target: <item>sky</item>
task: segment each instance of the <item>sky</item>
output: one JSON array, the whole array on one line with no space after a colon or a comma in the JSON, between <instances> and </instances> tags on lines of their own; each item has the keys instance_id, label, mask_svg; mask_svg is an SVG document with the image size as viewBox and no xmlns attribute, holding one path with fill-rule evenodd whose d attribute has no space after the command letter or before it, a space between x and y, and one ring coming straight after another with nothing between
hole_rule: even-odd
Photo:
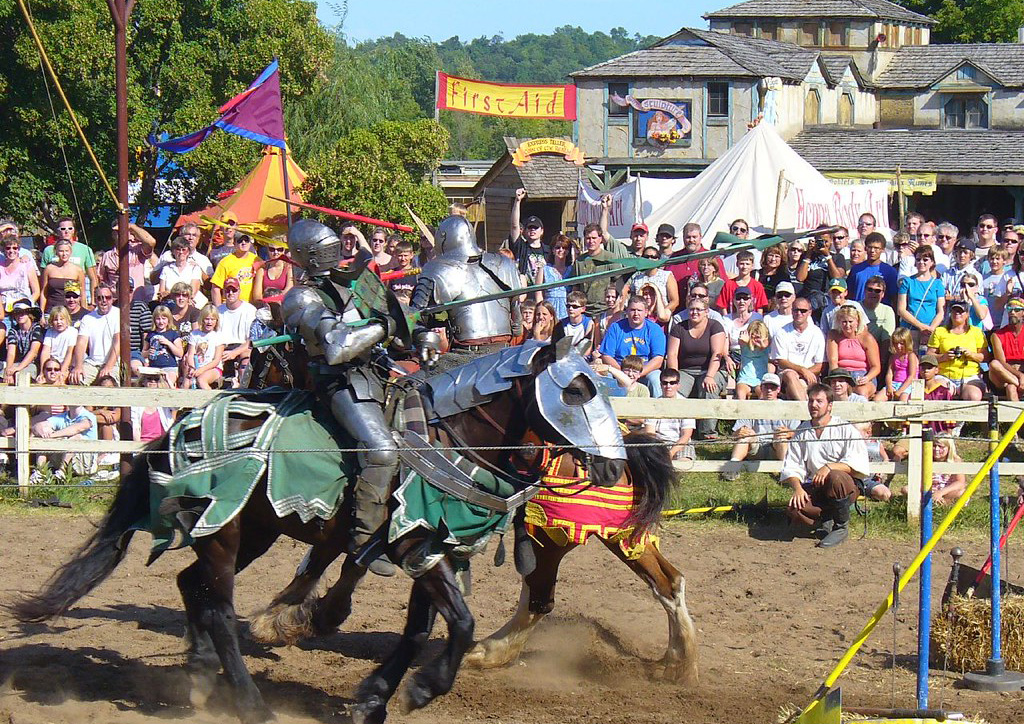
<instances>
[{"instance_id":1,"label":"sky","mask_svg":"<svg viewBox=\"0 0 1024 724\"><path fill-rule=\"evenodd\" d=\"M578 26L589 32L608 31L615 27L623 27L631 34L666 36L683 27L707 28L701 14L736 4L736 0L698 0L686 3L633 6L620 0L587 0L571 2L544 0L519 0L513 3L484 0L473 3L449 0L347 0L348 12L342 30L351 41L369 40L398 33L411 37L428 37L437 42L456 35L465 40L502 34L507 40L526 33L548 33L563 25ZM345 4L340 0L317 0L319 19L329 26L335 26L342 15L337 9ZM630 7L637 8L638 12L627 12Z\"/></svg>"}]
</instances>

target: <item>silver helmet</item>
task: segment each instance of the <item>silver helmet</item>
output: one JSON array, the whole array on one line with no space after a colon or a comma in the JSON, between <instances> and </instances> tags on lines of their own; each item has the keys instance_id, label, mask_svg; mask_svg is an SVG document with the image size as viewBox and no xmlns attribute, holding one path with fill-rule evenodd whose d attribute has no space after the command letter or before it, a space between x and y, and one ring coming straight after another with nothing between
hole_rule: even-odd
<instances>
[{"instance_id":1,"label":"silver helmet","mask_svg":"<svg viewBox=\"0 0 1024 724\"><path fill-rule=\"evenodd\" d=\"M441 257L466 261L471 258L481 256L483 252L477 245L474 231L471 225L465 217L454 215L443 219L438 227L436 236Z\"/></svg>"},{"instance_id":2,"label":"silver helmet","mask_svg":"<svg viewBox=\"0 0 1024 724\"><path fill-rule=\"evenodd\" d=\"M311 276L324 275L337 266L342 254L341 241L335 232L323 224L311 219L305 219L295 222L289 230L287 236L289 253L293 261L300 265Z\"/></svg>"}]
</instances>

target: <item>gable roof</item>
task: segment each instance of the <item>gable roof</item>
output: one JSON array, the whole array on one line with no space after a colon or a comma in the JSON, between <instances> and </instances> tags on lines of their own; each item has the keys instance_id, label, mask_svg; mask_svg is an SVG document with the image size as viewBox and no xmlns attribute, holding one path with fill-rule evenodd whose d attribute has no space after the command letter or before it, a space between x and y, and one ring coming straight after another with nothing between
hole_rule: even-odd
<instances>
[{"instance_id":1,"label":"gable roof","mask_svg":"<svg viewBox=\"0 0 1024 724\"><path fill-rule=\"evenodd\" d=\"M819 53L793 44L737 35L725 32L684 28L672 35L648 47L569 74L575 78L697 76L752 77L756 78L777 76L793 82L803 81Z\"/></svg>"},{"instance_id":2,"label":"gable roof","mask_svg":"<svg viewBox=\"0 0 1024 724\"><path fill-rule=\"evenodd\" d=\"M931 26L937 22L931 18L914 12L887 0L747 0L747 1L704 15L704 19L733 19L814 18L842 18L896 21Z\"/></svg>"},{"instance_id":3,"label":"gable roof","mask_svg":"<svg viewBox=\"0 0 1024 724\"><path fill-rule=\"evenodd\" d=\"M862 130L815 127L801 131L788 144L816 168L822 171L894 171L898 164L907 172L968 173L1024 173L1024 156L1020 153L1024 139L1024 132L1014 131L923 129Z\"/></svg>"},{"instance_id":4,"label":"gable roof","mask_svg":"<svg viewBox=\"0 0 1024 724\"><path fill-rule=\"evenodd\" d=\"M557 155L540 154L532 157L523 166L512 166L530 198L535 200L576 198L578 190L579 167ZM491 169L476 182L473 193L476 195L511 164L513 153L525 139L513 137L503 137L507 153L495 162Z\"/></svg>"},{"instance_id":5,"label":"gable roof","mask_svg":"<svg viewBox=\"0 0 1024 724\"><path fill-rule=\"evenodd\" d=\"M873 84L863 76L853 56L845 55L821 54L819 59L821 63L827 71L826 78L829 78L834 85L838 85L842 80L848 66L851 68L854 77L862 88L870 88Z\"/></svg>"},{"instance_id":6,"label":"gable roof","mask_svg":"<svg viewBox=\"0 0 1024 724\"><path fill-rule=\"evenodd\" d=\"M919 89L931 87L966 61L1006 87L1024 87L1024 47L1017 43L984 43L980 44L961 44L914 46L905 46L899 49L882 73L876 78L875 85L882 89Z\"/></svg>"}]
</instances>

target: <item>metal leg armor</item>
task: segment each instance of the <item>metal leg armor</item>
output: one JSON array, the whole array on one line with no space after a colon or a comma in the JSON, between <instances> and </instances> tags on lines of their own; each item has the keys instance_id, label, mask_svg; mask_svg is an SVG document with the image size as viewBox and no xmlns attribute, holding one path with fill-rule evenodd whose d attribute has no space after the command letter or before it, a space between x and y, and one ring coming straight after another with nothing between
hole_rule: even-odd
<instances>
[{"instance_id":1,"label":"metal leg armor","mask_svg":"<svg viewBox=\"0 0 1024 724\"><path fill-rule=\"evenodd\" d=\"M372 400L356 400L351 389L343 388L332 394L330 407L335 418L357 443L360 472L353 489L354 507L353 544L355 548L362 546L385 522L387 515L386 505L392 480L397 471L399 458L397 445L385 420L379 403Z\"/></svg>"}]
</instances>

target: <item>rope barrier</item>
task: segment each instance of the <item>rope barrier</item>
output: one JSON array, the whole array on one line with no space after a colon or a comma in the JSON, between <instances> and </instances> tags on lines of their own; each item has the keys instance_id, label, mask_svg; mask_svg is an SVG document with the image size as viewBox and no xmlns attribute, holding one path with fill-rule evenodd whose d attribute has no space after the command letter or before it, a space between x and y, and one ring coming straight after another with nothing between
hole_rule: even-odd
<instances>
[{"instance_id":1,"label":"rope barrier","mask_svg":"<svg viewBox=\"0 0 1024 724\"><path fill-rule=\"evenodd\" d=\"M101 166L86 136L51 64L24 0L16 0L25 18L42 60L52 79L79 136L85 147L87 152L116 208L120 211L124 211L119 200Z\"/></svg>"}]
</instances>

